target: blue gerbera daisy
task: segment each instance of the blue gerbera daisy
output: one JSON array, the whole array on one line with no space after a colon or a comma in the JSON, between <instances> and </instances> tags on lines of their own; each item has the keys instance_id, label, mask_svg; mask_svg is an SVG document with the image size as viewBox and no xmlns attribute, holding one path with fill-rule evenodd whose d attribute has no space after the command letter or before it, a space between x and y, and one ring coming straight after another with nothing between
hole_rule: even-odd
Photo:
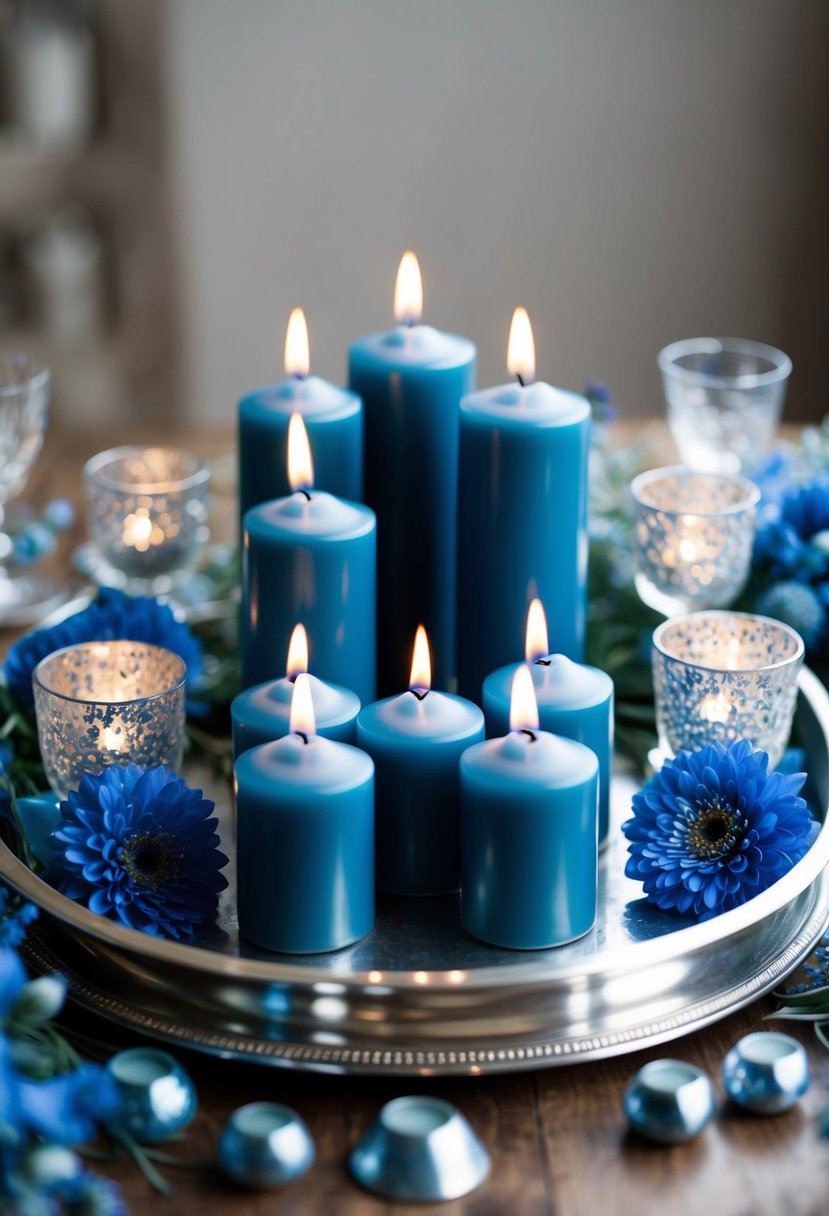
<instances>
[{"instance_id":1,"label":"blue gerbera daisy","mask_svg":"<svg viewBox=\"0 0 829 1216\"><path fill-rule=\"evenodd\" d=\"M683 751L666 763L633 798L633 817L622 825L630 844L625 874L641 882L649 899L663 909L671 909L704 920L744 903L780 878L808 851L812 817L800 793L805 774L767 773L768 754L753 750L747 740L736 741L727 748L716 742L696 752Z\"/></svg>"},{"instance_id":2,"label":"blue gerbera daisy","mask_svg":"<svg viewBox=\"0 0 829 1216\"><path fill-rule=\"evenodd\" d=\"M61 805L62 822L52 835L59 851L45 876L62 893L85 904L94 912L156 936L189 939L197 925L214 919L220 893L228 884L219 871L229 860L218 848L213 802L204 799L201 790L190 790L183 780L161 768L145 769L129 765L108 767L99 775L87 774Z\"/></svg>"},{"instance_id":3,"label":"blue gerbera daisy","mask_svg":"<svg viewBox=\"0 0 829 1216\"><path fill-rule=\"evenodd\" d=\"M85 641L132 640L158 645L177 653L187 665L189 689L202 673L203 655L201 644L185 623L178 620L169 606L151 597L142 596L132 597L113 589L104 589L96 601L52 627L34 630L20 639L9 648L4 668L7 682L18 704L27 709L33 707L32 674L39 661L56 650Z\"/></svg>"}]
</instances>

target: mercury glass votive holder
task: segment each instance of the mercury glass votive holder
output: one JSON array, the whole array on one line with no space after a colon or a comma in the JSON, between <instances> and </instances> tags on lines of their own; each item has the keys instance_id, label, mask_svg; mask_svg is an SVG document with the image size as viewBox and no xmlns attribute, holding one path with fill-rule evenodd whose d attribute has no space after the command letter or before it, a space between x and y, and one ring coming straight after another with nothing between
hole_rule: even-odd
<instances>
[{"instance_id":1,"label":"mercury glass votive holder","mask_svg":"<svg viewBox=\"0 0 829 1216\"><path fill-rule=\"evenodd\" d=\"M703 337L677 341L660 351L658 358L666 403L668 423L682 462L696 469L717 472L736 472L756 465L770 445L780 418L788 380L792 369L791 359L781 351L759 342L741 339Z\"/></svg>"},{"instance_id":2,"label":"mercury glass votive holder","mask_svg":"<svg viewBox=\"0 0 829 1216\"><path fill-rule=\"evenodd\" d=\"M804 657L804 642L792 628L772 618L725 611L703 611L668 620L654 630L652 659L658 735L662 752L671 755L683 749L696 750L716 740L727 746L736 739L747 738L754 748L768 752L770 770L781 761L789 736L796 702L798 676Z\"/></svg>"},{"instance_id":3,"label":"mercury glass votive holder","mask_svg":"<svg viewBox=\"0 0 829 1216\"><path fill-rule=\"evenodd\" d=\"M128 580L154 580L160 577L186 574L198 561L209 536L207 524L209 468L203 459L189 452L168 448L119 447L100 453L87 462L84 471L88 503L88 520L91 537L105 563Z\"/></svg>"},{"instance_id":4,"label":"mercury glass votive holder","mask_svg":"<svg viewBox=\"0 0 829 1216\"><path fill-rule=\"evenodd\" d=\"M169 770L179 769L184 742L186 665L177 654L152 644L130 641L85 642L56 651L40 661L33 674L33 690L41 756L50 787L61 799L77 787L84 773L99 773L110 765L134 763L143 767L162 766Z\"/></svg>"},{"instance_id":5,"label":"mercury glass votive holder","mask_svg":"<svg viewBox=\"0 0 829 1216\"><path fill-rule=\"evenodd\" d=\"M635 584L641 600L667 617L699 609L723 607L734 601L744 585L750 568L756 509L761 494L755 484L737 475L696 472L683 466L653 469L636 477L630 486L635 505L635 541L634 550Z\"/></svg>"}]
</instances>

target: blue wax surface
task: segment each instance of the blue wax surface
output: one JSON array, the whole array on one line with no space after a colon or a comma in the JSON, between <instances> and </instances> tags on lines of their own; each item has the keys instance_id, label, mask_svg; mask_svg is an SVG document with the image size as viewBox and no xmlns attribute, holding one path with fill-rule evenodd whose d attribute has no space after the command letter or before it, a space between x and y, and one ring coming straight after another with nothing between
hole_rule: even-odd
<instances>
[{"instance_id":1,"label":"blue wax surface","mask_svg":"<svg viewBox=\"0 0 829 1216\"><path fill-rule=\"evenodd\" d=\"M469 701L432 690L420 698L410 691L363 708L357 720L357 742L376 762L377 885L381 890L404 895L432 895L457 889L460 879L458 829L460 756L466 748L484 738L483 712Z\"/></svg>"},{"instance_id":2,"label":"blue wax surface","mask_svg":"<svg viewBox=\"0 0 829 1216\"><path fill-rule=\"evenodd\" d=\"M538 382L525 388L509 385L469 395L461 403L458 521L458 691L466 697L477 697L487 674L512 660L523 642L528 606L538 596L547 608L550 633L556 650L579 662L583 657L586 616L588 448L591 406L583 397Z\"/></svg>"},{"instance_id":3,"label":"blue wax surface","mask_svg":"<svg viewBox=\"0 0 829 1216\"><path fill-rule=\"evenodd\" d=\"M540 726L542 730L583 743L595 753L599 761L599 843L604 844L608 836L613 747L613 726L614 688L612 679L598 668L575 663L562 654L548 656L528 665L532 676L538 706ZM510 698L513 678L520 664L510 664L489 674L483 683L483 705L488 739L505 735L509 730Z\"/></svg>"},{"instance_id":4,"label":"blue wax surface","mask_svg":"<svg viewBox=\"0 0 829 1216\"><path fill-rule=\"evenodd\" d=\"M468 748L461 758L461 912L463 925L472 935L492 944L513 949L540 949L564 944L589 932L595 922L597 893L598 761L593 752L579 743L539 731L530 735L518 732Z\"/></svg>"},{"instance_id":5,"label":"blue wax surface","mask_svg":"<svg viewBox=\"0 0 829 1216\"><path fill-rule=\"evenodd\" d=\"M363 704L374 699L376 679L376 531L373 511L361 505L343 501L323 492L311 491L310 502L302 492L252 508L244 517L241 652L241 680L243 689L282 675L293 627L301 622L314 640L314 672L319 679L353 690Z\"/></svg>"},{"instance_id":6,"label":"blue wax surface","mask_svg":"<svg viewBox=\"0 0 829 1216\"><path fill-rule=\"evenodd\" d=\"M279 383L258 388L241 398L238 409L239 497L241 517L254 505L291 494L287 473L287 437L290 415L295 412L302 415L308 433L314 465L316 487L347 500L361 502L363 490L363 426L362 403L355 394L315 376L289 378Z\"/></svg>"},{"instance_id":7,"label":"blue wax surface","mask_svg":"<svg viewBox=\"0 0 829 1216\"><path fill-rule=\"evenodd\" d=\"M294 683L287 677L253 686L239 693L231 704L232 731L234 759L251 748L284 737L290 733L290 712ZM360 708L360 700L351 690L319 680L315 675L308 675L316 722L315 733L323 737L345 743L354 743L356 736L356 718Z\"/></svg>"},{"instance_id":8,"label":"blue wax surface","mask_svg":"<svg viewBox=\"0 0 829 1216\"><path fill-rule=\"evenodd\" d=\"M434 684L445 687L455 673L455 616L457 485L459 402L474 385L476 348L467 338L440 332L427 325L416 325L366 337L354 343L349 350L349 385L363 399L365 427L365 501L376 511L378 523L379 688L382 695L407 687L412 643L418 624L424 624L432 646Z\"/></svg>"},{"instance_id":9,"label":"blue wax surface","mask_svg":"<svg viewBox=\"0 0 829 1216\"><path fill-rule=\"evenodd\" d=\"M305 743L297 733L245 752L236 762L238 906L240 932L258 945L277 952L312 953L338 950L368 933L374 923L374 813L373 762L363 751L313 735Z\"/></svg>"}]
</instances>

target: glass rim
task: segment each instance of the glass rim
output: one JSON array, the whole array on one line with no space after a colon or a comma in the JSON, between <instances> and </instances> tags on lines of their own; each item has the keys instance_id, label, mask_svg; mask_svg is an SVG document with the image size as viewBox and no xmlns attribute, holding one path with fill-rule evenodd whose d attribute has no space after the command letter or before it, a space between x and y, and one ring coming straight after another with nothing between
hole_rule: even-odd
<instances>
[{"instance_id":1,"label":"glass rim","mask_svg":"<svg viewBox=\"0 0 829 1216\"><path fill-rule=\"evenodd\" d=\"M169 649L152 643L126 639L91 639L63 647L51 652L40 660L35 667L32 674L33 686L50 696L72 704L92 704L118 706L145 704L179 691L186 684L187 674L187 665L180 655ZM84 651L96 646L114 646L119 644L137 646L149 651L171 655L180 665L180 676L174 683L170 683L156 692L120 699L109 699L101 697L83 696L79 697L59 691L44 682L42 671L50 661L75 651Z\"/></svg>"},{"instance_id":2,"label":"glass rim","mask_svg":"<svg viewBox=\"0 0 829 1216\"><path fill-rule=\"evenodd\" d=\"M654 629L652 640L654 649L664 658L689 668L725 675L732 674L762 674L778 670L797 663L803 659L805 654L805 645L799 633L785 623L776 619L758 614L735 612L728 610L708 609L669 618ZM759 622L776 628L795 642L795 650L793 654L774 662L755 667L737 668L722 667L695 661L671 653L665 646L662 640L663 635L670 627L703 617L721 619L725 617Z\"/></svg>"},{"instance_id":3,"label":"glass rim","mask_svg":"<svg viewBox=\"0 0 829 1216\"><path fill-rule=\"evenodd\" d=\"M26 366L27 374L15 383L7 384L0 383L0 398L20 393L24 389L36 389L48 384L51 375L50 368L40 360L23 352L11 352L0 356L0 365L7 367L12 367L16 365Z\"/></svg>"},{"instance_id":4,"label":"glass rim","mask_svg":"<svg viewBox=\"0 0 829 1216\"><path fill-rule=\"evenodd\" d=\"M639 505L672 518L687 516L709 519L738 514L757 506L761 498L761 491L754 482L740 474L719 473L706 470L695 470L685 465L673 465L643 471L631 480L630 489L635 502ZM740 487L743 491L743 497L721 509L707 511L668 507L645 500L639 492L654 481L671 477L679 478L684 476L726 482Z\"/></svg>"},{"instance_id":5,"label":"glass rim","mask_svg":"<svg viewBox=\"0 0 829 1216\"><path fill-rule=\"evenodd\" d=\"M700 337L675 341L661 349L657 356L657 362L663 376L698 385L726 386L739 387L744 389L769 386L786 380L792 372L792 359L778 348L751 339L731 338ZM740 373L735 375L721 375L692 370L678 366L677 359L690 354L720 354L726 352L735 352L763 358L775 365L769 371Z\"/></svg>"},{"instance_id":6,"label":"glass rim","mask_svg":"<svg viewBox=\"0 0 829 1216\"><path fill-rule=\"evenodd\" d=\"M87 483L111 490L149 496L187 491L204 483L210 478L210 466L206 459L188 450L162 445L123 445L97 453L83 465L83 475ZM117 461L146 455L150 451L173 455L194 461L194 471L178 478L171 477L164 481L133 482L128 483L106 474L106 467Z\"/></svg>"}]
</instances>

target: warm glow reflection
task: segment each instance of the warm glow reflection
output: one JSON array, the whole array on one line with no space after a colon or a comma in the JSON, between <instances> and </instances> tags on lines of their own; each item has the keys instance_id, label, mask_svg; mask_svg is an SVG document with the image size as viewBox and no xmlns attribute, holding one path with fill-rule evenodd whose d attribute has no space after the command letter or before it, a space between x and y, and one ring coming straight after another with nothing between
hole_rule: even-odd
<instances>
[{"instance_id":1,"label":"warm glow reflection","mask_svg":"<svg viewBox=\"0 0 829 1216\"><path fill-rule=\"evenodd\" d=\"M299 413L293 413L290 418L288 433L288 480L293 491L309 490L313 487L314 471L308 435L303 418Z\"/></svg>"},{"instance_id":2,"label":"warm glow reflection","mask_svg":"<svg viewBox=\"0 0 829 1216\"><path fill-rule=\"evenodd\" d=\"M309 343L307 324L304 312L301 308L294 308L290 315L287 328L284 355L284 368L286 376L307 376L310 366Z\"/></svg>"},{"instance_id":3,"label":"warm glow reflection","mask_svg":"<svg viewBox=\"0 0 829 1216\"><path fill-rule=\"evenodd\" d=\"M297 676L301 673L307 673L309 664L308 659L308 641L305 627L300 623L295 626L290 639L287 662L286 674L289 679Z\"/></svg>"},{"instance_id":4,"label":"warm glow reflection","mask_svg":"<svg viewBox=\"0 0 829 1216\"><path fill-rule=\"evenodd\" d=\"M514 312L510 328L508 344L507 365L510 373L520 378L523 383L530 383L535 377L535 346L531 324L526 308L518 307Z\"/></svg>"},{"instance_id":5,"label":"warm glow reflection","mask_svg":"<svg viewBox=\"0 0 829 1216\"><path fill-rule=\"evenodd\" d=\"M431 664L428 638L424 627L419 625L416 632L409 685L410 689L431 689Z\"/></svg>"},{"instance_id":6,"label":"warm glow reflection","mask_svg":"<svg viewBox=\"0 0 829 1216\"><path fill-rule=\"evenodd\" d=\"M531 601L528 613L525 640L525 660L530 663L549 654L549 646L546 616L540 599L536 598Z\"/></svg>"},{"instance_id":7,"label":"warm glow reflection","mask_svg":"<svg viewBox=\"0 0 829 1216\"><path fill-rule=\"evenodd\" d=\"M122 750L124 739L121 730L117 731L112 728L108 727L104 729L104 745L107 751L118 752Z\"/></svg>"},{"instance_id":8,"label":"warm glow reflection","mask_svg":"<svg viewBox=\"0 0 829 1216\"><path fill-rule=\"evenodd\" d=\"M510 718L510 730L536 730L539 726L539 718L535 690L530 670L526 665L522 665L516 670L511 689Z\"/></svg>"},{"instance_id":9,"label":"warm glow reflection","mask_svg":"<svg viewBox=\"0 0 829 1216\"><path fill-rule=\"evenodd\" d=\"M299 673L294 683L289 718L289 729L292 734L298 732L309 736L315 734L316 724L311 691L310 677L305 673Z\"/></svg>"},{"instance_id":10,"label":"warm glow reflection","mask_svg":"<svg viewBox=\"0 0 829 1216\"><path fill-rule=\"evenodd\" d=\"M402 257L396 277L394 295L394 317L399 324L412 324L420 320L423 310L423 295L421 271L416 255L408 250Z\"/></svg>"},{"instance_id":11,"label":"warm glow reflection","mask_svg":"<svg viewBox=\"0 0 829 1216\"><path fill-rule=\"evenodd\" d=\"M704 721L721 724L727 722L730 714L730 703L724 692L716 694L710 694L703 699L698 710L699 715Z\"/></svg>"},{"instance_id":12,"label":"warm glow reflection","mask_svg":"<svg viewBox=\"0 0 829 1216\"><path fill-rule=\"evenodd\" d=\"M726 657L726 670L738 670L741 653L741 643L738 637L732 637L729 642L729 646L728 653Z\"/></svg>"}]
</instances>

